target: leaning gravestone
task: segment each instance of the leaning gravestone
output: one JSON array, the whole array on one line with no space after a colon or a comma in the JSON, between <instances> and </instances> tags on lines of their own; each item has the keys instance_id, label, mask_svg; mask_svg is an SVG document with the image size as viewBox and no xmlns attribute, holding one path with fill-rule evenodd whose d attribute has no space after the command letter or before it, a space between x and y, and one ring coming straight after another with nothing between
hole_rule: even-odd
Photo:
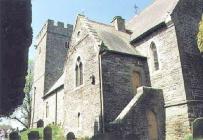
<instances>
[{"instance_id":1,"label":"leaning gravestone","mask_svg":"<svg viewBox=\"0 0 203 140\"><path fill-rule=\"evenodd\" d=\"M39 138L39 132L37 131L30 131L32 132L28 133L28 140L39 140L40 136Z\"/></svg>"},{"instance_id":2,"label":"leaning gravestone","mask_svg":"<svg viewBox=\"0 0 203 140\"><path fill-rule=\"evenodd\" d=\"M44 128L44 133L43 131L44 135L44 140L52 140L52 128L49 126L48 126Z\"/></svg>"},{"instance_id":3,"label":"leaning gravestone","mask_svg":"<svg viewBox=\"0 0 203 140\"><path fill-rule=\"evenodd\" d=\"M9 135L9 140L20 140L20 136L19 136L18 132L11 132Z\"/></svg>"},{"instance_id":4,"label":"leaning gravestone","mask_svg":"<svg viewBox=\"0 0 203 140\"><path fill-rule=\"evenodd\" d=\"M200 118L196 119L193 123L193 139L203 139L203 118Z\"/></svg>"}]
</instances>

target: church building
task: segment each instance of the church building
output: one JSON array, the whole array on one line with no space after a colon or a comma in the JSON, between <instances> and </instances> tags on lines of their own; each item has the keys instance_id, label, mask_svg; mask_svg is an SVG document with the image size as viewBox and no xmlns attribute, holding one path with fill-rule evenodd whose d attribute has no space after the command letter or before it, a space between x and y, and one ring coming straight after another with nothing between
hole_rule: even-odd
<instances>
[{"instance_id":1,"label":"church building","mask_svg":"<svg viewBox=\"0 0 203 140\"><path fill-rule=\"evenodd\" d=\"M37 52L35 62L33 93L32 127L37 127L39 121L43 121L45 126L52 123L59 124L64 130L65 134L72 133L78 138L95 136L101 134L109 134L120 135L127 140L134 138L141 140L182 140L184 136L190 133L192 122L199 117L203 117L203 58L198 48L197 39L199 24L202 19L203 9L203 0L155 0L152 4L130 20L126 21L120 16L115 16L110 24L101 23L90 19L84 15L78 15L74 26L70 25L65 26L61 21L56 24L52 20L48 20L36 38L36 48Z\"/></svg>"}]
</instances>

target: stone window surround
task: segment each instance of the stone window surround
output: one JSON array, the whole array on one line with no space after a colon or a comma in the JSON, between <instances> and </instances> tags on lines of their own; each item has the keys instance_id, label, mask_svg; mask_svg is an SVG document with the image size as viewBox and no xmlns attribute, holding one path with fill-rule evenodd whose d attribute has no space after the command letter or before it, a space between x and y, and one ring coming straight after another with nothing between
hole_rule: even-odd
<instances>
[{"instance_id":1,"label":"stone window surround","mask_svg":"<svg viewBox=\"0 0 203 140\"><path fill-rule=\"evenodd\" d=\"M82 64L80 56L78 56L76 61L75 72L75 80L76 88L81 86L81 84L82 86L84 82L83 79L83 72L84 74L83 70L84 72L83 67L83 62Z\"/></svg>"},{"instance_id":2,"label":"stone window surround","mask_svg":"<svg viewBox=\"0 0 203 140\"><path fill-rule=\"evenodd\" d=\"M157 43L154 43L157 41L152 41L154 40L150 41L149 50L149 56L150 62L149 60L150 66L152 68L150 68L153 73L156 72L158 72L160 70L159 55L158 50ZM152 48L152 45L154 45L156 50L156 58L157 56L156 60L158 64L158 68L155 68L155 59Z\"/></svg>"}]
</instances>

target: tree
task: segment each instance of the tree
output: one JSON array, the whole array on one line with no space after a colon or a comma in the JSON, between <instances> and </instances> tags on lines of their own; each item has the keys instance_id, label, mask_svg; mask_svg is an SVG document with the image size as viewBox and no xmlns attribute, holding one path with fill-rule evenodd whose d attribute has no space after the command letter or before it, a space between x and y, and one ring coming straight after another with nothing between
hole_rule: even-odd
<instances>
[{"instance_id":1,"label":"tree","mask_svg":"<svg viewBox=\"0 0 203 140\"><path fill-rule=\"evenodd\" d=\"M24 91L25 97L22 105L10 116L8 118L15 120L22 124L25 128L30 128L31 122L31 112L32 108L31 104L32 102L32 98L31 91L33 83L33 61L31 60L29 60L28 65L28 75L26 77L26 83L24 89Z\"/></svg>"},{"instance_id":2,"label":"tree","mask_svg":"<svg viewBox=\"0 0 203 140\"><path fill-rule=\"evenodd\" d=\"M197 39L198 47L201 53L203 54L203 16L202 19L199 24L199 31L197 37Z\"/></svg>"}]
</instances>

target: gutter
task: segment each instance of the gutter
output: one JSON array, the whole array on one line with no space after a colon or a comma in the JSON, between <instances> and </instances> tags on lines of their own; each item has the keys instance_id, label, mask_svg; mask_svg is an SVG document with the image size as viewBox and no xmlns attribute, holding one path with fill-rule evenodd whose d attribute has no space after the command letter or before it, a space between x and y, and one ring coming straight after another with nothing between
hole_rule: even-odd
<instances>
[{"instance_id":1,"label":"gutter","mask_svg":"<svg viewBox=\"0 0 203 140\"><path fill-rule=\"evenodd\" d=\"M127 56L136 57L144 59L147 59L147 57L139 55L134 54L130 54L122 52L120 52L112 50L104 49L106 50L103 50L99 53L101 54L105 52L110 53L118 54Z\"/></svg>"},{"instance_id":2,"label":"gutter","mask_svg":"<svg viewBox=\"0 0 203 140\"><path fill-rule=\"evenodd\" d=\"M167 27L166 23L164 22L166 21L162 22L156 25L150 29L138 36L134 39L131 41L130 40L130 44L136 43L137 42L141 40L145 37L149 35L150 34L151 34L157 30L161 28Z\"/></svg>"},{"instance_id":3,"label":"gutter","mask_svg":"<svg viewBox=\"0 0 203 140\"><path fill-rule=\"evenodd\" d=\"M41 98L44 100L48 98L48 97L56 93L54 92L57 91L63 88L64 88L64 84L62 84L62 85L58 87L52 91L46 94Z\"/></svg>"}]
</instances>

